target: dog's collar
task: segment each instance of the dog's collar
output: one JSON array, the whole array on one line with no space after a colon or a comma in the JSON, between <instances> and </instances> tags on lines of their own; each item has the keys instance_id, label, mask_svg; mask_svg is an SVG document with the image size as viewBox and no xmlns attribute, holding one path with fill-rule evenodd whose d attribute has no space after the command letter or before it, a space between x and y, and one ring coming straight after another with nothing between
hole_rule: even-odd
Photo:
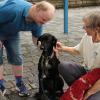
<instances>
[{"instance_id":1,"label":"dog's collar","mask_svg":"<svg viewBox=\"0 0 100 100\"><path fill-rule=\"evenodd\" d=\"M54 51L51 55L51 56L46 57L43 55L41 56L47 60L50 60L52 58L54 58L52 57L56 54L55 53Z\"/></svg>"}]
</instances>

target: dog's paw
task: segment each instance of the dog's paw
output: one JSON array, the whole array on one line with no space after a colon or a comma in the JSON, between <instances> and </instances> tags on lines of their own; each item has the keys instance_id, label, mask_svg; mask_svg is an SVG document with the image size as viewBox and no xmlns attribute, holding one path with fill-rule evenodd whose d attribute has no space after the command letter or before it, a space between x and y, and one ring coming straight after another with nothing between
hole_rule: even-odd
<instances>
[{"instance_id":1,"label":"dog's paw","mask_svg":"<svg viewBox=\"0 0 100 100\"><path fill-rule=\"evenodd\" d=\"M46 94L44 94L37 93L33 96L37 99L35 100L50 100Z\"/></svg>"},{"instance_id":2,"label":"dog's paw","mask_svg":"<svg viewBox=\"0 0 100 100\"><path fill-rule=\"evenodd\" d=\"M46 94L42 94L41 96L41 100L50 100Z\"/></svg>"},{"instance_id":3,"label":"dog's paw","mask_svg":"<svg viewBox=\"0 0 100 100\"><path fill-rule=\"evenodd\" d=\"M40 93L38 91L36 94L35 92L34 98L37 100L41 100L40 97Z\"/></svg>"}]
</instances>

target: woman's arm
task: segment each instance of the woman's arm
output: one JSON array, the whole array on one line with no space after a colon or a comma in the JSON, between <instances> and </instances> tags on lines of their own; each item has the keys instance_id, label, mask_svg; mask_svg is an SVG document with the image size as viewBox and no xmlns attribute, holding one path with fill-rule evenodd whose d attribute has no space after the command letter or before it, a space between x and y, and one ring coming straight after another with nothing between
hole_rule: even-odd
<instances>
[{"instance_id":1,"label":"woman's arm","mask_svg":"<svg viewBox=\"0 0 100 100\"><path fill-rule=\"evenodd\" d=\"M78 55L79 53L79 51L78 51L73 47L64 46L61 42L57 42L56 49L59 51L67 52L73 55Z\"/></svg>"}]
</instances>

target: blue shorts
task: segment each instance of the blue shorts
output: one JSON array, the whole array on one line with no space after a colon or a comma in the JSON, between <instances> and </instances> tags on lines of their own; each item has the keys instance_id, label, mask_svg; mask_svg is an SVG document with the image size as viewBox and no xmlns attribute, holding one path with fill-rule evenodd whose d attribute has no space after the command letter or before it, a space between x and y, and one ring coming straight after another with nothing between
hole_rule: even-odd
<instances>
[{"instance_id":1,"label":"blue shorts","mask_svg":"<svg viewBox=\"0 0 100 100\"><path fill-rule=\"evenodd\" d=\"M5 40L1 40L2 43L5 48L6 49L8 62L13 65L22 65L23 63L23 58L21 50L20 38L18 37L14 38ZM3 63L3 48L4 47L0 48L0 65L4 64Z\"/></svg>"}]
</instances>

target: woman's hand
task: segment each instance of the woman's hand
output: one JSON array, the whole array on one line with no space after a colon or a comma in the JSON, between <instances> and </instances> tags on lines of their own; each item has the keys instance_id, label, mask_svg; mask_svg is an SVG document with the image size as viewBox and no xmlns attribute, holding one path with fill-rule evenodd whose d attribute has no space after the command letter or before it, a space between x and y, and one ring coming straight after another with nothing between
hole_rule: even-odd
<instances>
[{"instance_id":1,"label":"woman's hand","mask_svg":"<svg viewBox=\"0 0 100 100\"><path fill-rule=\"evenodd\" d=\"M61 42L57 42L55 49L54 47L53 49L56 54L56 56L58 56L60 51L62 51L62 43Z\"/></svg>"},{"instance_id":2,"label":"woman's hand","mask_svg":"<svg viewBox=\"0 0 100 100\"><path fill-rule=\"evenodd\" d=\"M62 51L62 46L63 46L61 42L57 42L56 47L56 49L59 51L57 52Z\"/></svg>"},{"instance_id":3,"label":"woman's hand","mask_svg":"<svg viewBox=\"0 0 100 100\"><path fill-rule=\"evenodd\" d=\"M100 91L100 79L98 80L97 80L95 84L85 93L84 100L87 100L88 97L96 93L96 92Z\"/></svg>"}]
</instances>

